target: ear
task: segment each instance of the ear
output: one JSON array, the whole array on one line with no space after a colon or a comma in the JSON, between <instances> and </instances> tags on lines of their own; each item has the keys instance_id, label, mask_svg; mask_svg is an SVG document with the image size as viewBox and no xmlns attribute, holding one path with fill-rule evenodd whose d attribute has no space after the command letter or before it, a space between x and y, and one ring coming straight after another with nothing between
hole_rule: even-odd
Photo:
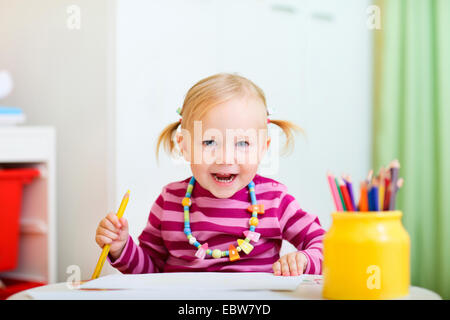
<instances>
[{"instance_id":1,"label":"ear","mask_svg":"<svg viewBox=\"0 0 450 320\"><path fill-rule=\"evenodd\" d=\"M267 137L266 146L266 148L264 148L260 149L259 158L260 162L261 160L267 152L269 148L271 142L271 138L269 137Z\"/></svg>"},{"instance_id":2,"label":"ear","mask_svg":"<svg viewBox=\"0 0 450 320\"><path fill-rule=\"evenodd\" d=\"M185 160L189 162L188 158L188 154L186 146L186 142L183 138L183 136L181 132L177 132L175 136L176 143L177 143L180 150L180 156L184 158Z\"/></svg>"}]
</instances>

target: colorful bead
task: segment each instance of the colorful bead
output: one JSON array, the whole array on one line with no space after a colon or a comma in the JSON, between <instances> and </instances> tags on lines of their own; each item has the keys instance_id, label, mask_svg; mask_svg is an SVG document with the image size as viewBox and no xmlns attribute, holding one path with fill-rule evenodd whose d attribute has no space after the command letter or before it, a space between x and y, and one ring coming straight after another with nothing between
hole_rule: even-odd
<instances>
[{"instance_id":1,"label":"colorful bead","mask_svg":"<svg viewBox=\"0 0 450 320\"><path fill-rule=\"evenodd\" d=\"M217 249L214 249L212 253L212 257L218 259L216 258L220 258L222 257L222 253L221 250Z\"/></svg>"},{"instance_id":2,"label":"colorful bead","mask_svg":"<svg viewBox=\"0 0 450 320\"><path fill-rule=\"evenodd\" d=\"M199 247L195 255L197 257L200 259L204 259L204 258L206 254L206 250L208 249L208 245L209 244L205 243Z\"/></svg>"},{"instance_id":3,"label":"colorful bead","mask_svg":"<svg viewBox=\"0 0 450 320\"><path fill-rule=\"evenodd\" d=\"M264 205L262 204L253 204L247 207L247 209L248 211L254 213L252 212L257 212L259 214L264 214Z\"/></svg>"},{"instance_id":4,"label":"colorful bead","mask_svg":"<svg viewBox=\"0 0 450 320\"><path fill-rule=\"evenodd\" d=\"M258 241L260 237L260 233L252 231L249 231L247 230L243 232L246 237L247 238L251 240L252 241L256 242Z\"/></svg>"},{"instance_id":5,"label":"colorful bead","mask_svg":"<svg viewBox=\"0 0 450 320\"><path fill-rule=\"evenodd\" d=\"M185 206L191 206L191 199L187 197L184 197L182 201L182 205Z\"/></svg>"},{"instance_id":6,"label":"colorful bead","mask_svg":"<svg viewBox=\"0 0 450 320\"><path fill-rule=\"evenodd\" d=\"M232 245L230 245L229 248L229 260L232 261L239 260L240 258L240 257L236 248Z\"/></svg>"},{"instance_id":7,"label":"colorful bead","mask_svg":"<svg viewBox=\"0 0 450 320\"><path fill-rule=\"evenodd\" d=\"M189 239L189 243L192 245L195 245L193 244L197 241L195 237L191 236Z\"/></svg>"},{"instance_id":8,"label":"colorful bead","mask_svg":"<svg viewBox=\"0 0 450 320\"><path fill-rule=\"evenodd\" d=\"M248 254L252 251L254 247L249 243L241 239L238 239L237 241L242 250L247 254Z\"/></svg>"},{"instance_id":9,"label":"colorful bead","mask_svg":"<svg viewBox=\"0 0 450 320\"><path fill-rule=\"evenodd\" d=\"M257 226L259 222L258 218L254 217L253 217L249 220L249 224L252 226L256 226L255 227Z\"/></svg>"}]
</instances>

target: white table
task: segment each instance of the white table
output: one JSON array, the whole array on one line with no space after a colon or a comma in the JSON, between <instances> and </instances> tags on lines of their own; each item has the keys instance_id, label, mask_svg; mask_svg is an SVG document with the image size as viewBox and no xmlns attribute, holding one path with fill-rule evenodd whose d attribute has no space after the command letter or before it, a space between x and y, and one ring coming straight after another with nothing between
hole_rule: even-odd
<instances>
[{"instance_id":1,"label":"white table","mask_svg":"<svg viewBox=\"0 0 450 320\"><path fill-rule=\"evenodd\" d=\"M112 292L108 292L108 299L118 299L122 300L131 299L136 299L136 292L141 293L138 299L153 300L231 300L247 299L256 300L322 300L322 284L303 284L298 286L295 291L280 291L266 290L252 291L202 290L196 291L192 289L174 292L172 291L133 291L131 295L125 291L118 290ZM33 298L28 294L38 291L43 292L55 293L57 291L59 300L73 299L70 295L71 290L66 283L58 283L26 290L10 296L8 300L29 300ZM406 300L442 300L439 295L429 290L420 287L410 286L410 295L402 298ZM84 299L92 299L89 291L85 291L86 295ZM101 299L102 296L97 294L95 299Z\"/></svg>"}]
</instances>

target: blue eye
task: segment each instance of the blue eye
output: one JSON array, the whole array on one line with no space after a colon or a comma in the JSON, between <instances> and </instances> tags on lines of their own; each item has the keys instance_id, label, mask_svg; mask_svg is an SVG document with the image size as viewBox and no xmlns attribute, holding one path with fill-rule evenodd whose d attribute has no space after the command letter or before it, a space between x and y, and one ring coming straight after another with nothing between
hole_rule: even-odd
<instances>
[{"instance_id":1,"label":"blue eye","mask_svg":"<svg viewBox=\"0 0 450 320\"><path fill-rule=\"evenodd\" d=\"M248 147L249 145L250 144L246 141L241 141L236 144L240 147Z\"/></svg>"},{"instance_id":2,"label":"blue eye","mask_svg":"<svg viewBox=\"0 0 450 320\"><path fill-rule=\"evenodd\" d=\"M217 143L213 140L206 140L202 142L203 145L208 147L210 146L214 146L212 145Z\"/></svg>"}]
</instances>

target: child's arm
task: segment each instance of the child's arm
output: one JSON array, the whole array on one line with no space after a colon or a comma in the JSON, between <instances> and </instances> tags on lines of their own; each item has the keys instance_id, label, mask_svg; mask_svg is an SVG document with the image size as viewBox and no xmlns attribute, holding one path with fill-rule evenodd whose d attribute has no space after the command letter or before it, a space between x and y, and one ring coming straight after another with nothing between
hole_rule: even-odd
<instances>
[{"instance_id":1,"label":"child's arm","mask_svg":"<svg viewBox=\"0 0 450 320\"><path fill-rule=\"evenodd\" d=\"M284 256L280 260L279 265L274 265L274 269L279 268L282 274L285 273L287 263L289 265L296 261L297 266L303 266L305 270L296 270L298 274L306 273L307 274L321 274L322 270L323 252L322 253L323 246L322 242L325 231L321 226L317 216L307 213L301 209L296 199L291 194L283 193L279 207L279 220L283 239L287 240L297 248L300 252Z\"/></svg>"},{"instance_id":2,"label":"child's arm","mask_svg":"<svg viewBox=\"0 0 450 320\"><path fill-rule=\"evenodd\" d=\"M147 224L145 228L139 237L139 246L135 244L131 236L128 236L128 240L119 257L115 260L112 256L108 255L108 260L112 266L116 268L123 273L150 273L161 272L163 269L165 261L168 255L168 251L164 245L161 236L160 224L164 206L164 202L163 195L165 190L163 188L163 193L159 195L159 196L153 205L150 212Z\"/></svg>"}]
</instances>

